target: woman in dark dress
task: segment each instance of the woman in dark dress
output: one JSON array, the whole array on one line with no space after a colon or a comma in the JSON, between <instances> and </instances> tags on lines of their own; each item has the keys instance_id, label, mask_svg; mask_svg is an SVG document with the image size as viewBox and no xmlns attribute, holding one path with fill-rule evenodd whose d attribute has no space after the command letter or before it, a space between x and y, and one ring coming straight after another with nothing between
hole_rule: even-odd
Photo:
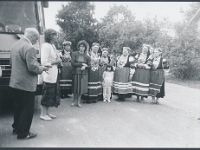
<instances>
[{"instance_id":1,"label":"woman in dark dress","mask_svg":"<svg viewBox=\"0 0 200 150\"><path fill-rule=\"evenodd\" d=\"M117 65L114 73L113 90L113 94L114 94L118 96L118 100L124 101L126 97L130 96L129 94L133 93L132 92L132 88L130 80L130 75L132 75L133 71L132 72L131 64L133 63L134 59L133 57L129 55L130 49L129 47L123 47L123 51L121 57L120 55L117 61Z\"/></svg>"},{"instance_id":2,"label":"woman in dark dress","mask_svg":"<svg viewBox=\"0 0 200 150\"><path fill-rule=\"evenodd\" d=\"M156 48L154 51L152 65L150 73L150 80L149 95L152 96L152 103L153 103L157 104L159 99L159 98L163 98L165 95L165 77L164 70L169 70L169 66L166 60L162 58L162 49L160 48Z\"/></svg>"},{"instance_id":3,"label":"woman in dark dress","mask_svg":"<svg viewBox=\"0 0 200 150\"><path fill-rule=\"evenodd\" d=\"M97 102L99 100L97 99L103 98L103 93L102 80L103 70L100 66L100 57L98 53L100 47L99 43L93 43L90 52L91 66L89 70L88 81L88 98L87 102L89 103L93 102Z\"/></svg>"},{"instance_id":4,"label":"woman in dark dress","mask_svg":"<svg viewBox=\"0 0 200 150\"><path fill-rule=\"evenodd\" d=\"M81 42L80 40L77 46L78 51L72 53L72 57L71 62L73 68L72 71L72 89L74 97L73 101L71 105L72 107L75 106L81 107L80 100L81 102L81 95L87 93L88 91L88 70L90 66L90 61L91 61L89 56L85 54L85 52L87 49L88 44L86 41L82 40Z\"/></svg>"},{"instance_id":5,"label":"woman in dark dress","mask_svg":"<svg viewBox=\"0 0 200 150\"><path fill-rule=\"evenodd\" d=\"M144 102L144 97L148 97L149 88L150 76L150 72L151 66L150 68L151 60L149 56L150 56L150 46L145 44L143 44L142 49L142 53L139 54L134 57L137 59L137 62L134 64L136 68L135 72L132 79L133 94L137 95L137 97L136 101L138 101L142 103ZM140 98L141 95L141 100Z\"/></svg>"},{"instance_id":6,"label":"woman in dark dress","mask_svg":"<svg viewBox=\"0 0 200 150\"><path fill-rule=\"evenodd\" d=\"M69 41L64 41L63 44L62 56L63 56L61 72L60 77L60 92L61 98L69 98L69 95L67 94L72 94L72 72L71 57L72 53L71 46L71 42Z\"/></svg>"}]
</instances>

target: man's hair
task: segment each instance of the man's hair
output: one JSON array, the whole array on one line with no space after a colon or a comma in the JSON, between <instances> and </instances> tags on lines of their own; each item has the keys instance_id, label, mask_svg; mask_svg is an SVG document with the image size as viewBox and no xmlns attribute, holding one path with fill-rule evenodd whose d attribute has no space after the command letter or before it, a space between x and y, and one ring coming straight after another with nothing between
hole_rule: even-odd
<instances>
[{"instance_id":1,"label":"man's hair","mask_svg":"<svg viewBox=\"0 0 200 150\"><path fill-rule=\"evenodd\" d=\"M30 35L35 35L35 34L39 36L39 31L38 33L37 29L33 28L26 28L24 32L24 36L27 37L32 36Z\"/></svg>"}]
</instances>

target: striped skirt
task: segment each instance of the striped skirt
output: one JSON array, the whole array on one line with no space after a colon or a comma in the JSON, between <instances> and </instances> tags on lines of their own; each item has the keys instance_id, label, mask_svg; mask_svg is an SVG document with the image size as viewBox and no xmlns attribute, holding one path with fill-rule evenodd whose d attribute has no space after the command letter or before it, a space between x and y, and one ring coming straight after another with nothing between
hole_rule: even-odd
<instances>
[{"instance_id":1,"label":"striped skirt","mask_svg":"<svg viewBox=\"0 0 200 150\"><path fill-rule=\"evenodd\" d=\"M102 68L99 67L98 69L94 71L90 69L89 72L88 87L88 96L91 97L97 97L98 95L102 95L103 93L102 82L102 78L103 72Z\"/></svg>"},{"instance_id":2,"label":"striped skirt","mask_svg":"<svg viewBox=\"0 0 200 150\"><path fill-rule=\"evenodd\" d=\"M150 96L161 97L163 98L165 96L164 83L164 73L163 69L157 69L155 70L151 70L150 83L149 94Z\"/></svg>"},{"instance_id":3,"label":"striped skirt","mask_svg":"<svg viewBox=\"0 0 200 150\"><path fill-rule=\"evenodd\" d=\"M129 76L130 68L126 67L121 68L117 67L115 70L114 76L113 87L113 92L117 94L127 94L132 92L131 82L127 81L129 80Z\"/></svg>"},{"instance_id":4,"label":"striped skirt","mask_svg":"<svg viewBox=\"0 0 200 150\"><path fill-rule=\"evenodd\" d=\"M132 81L132 93L137 95L140 96L148 96L149 92L149 88L150 76L150 70L148 69L137 68L133 76Z\"/></svg>"}]
</instances>

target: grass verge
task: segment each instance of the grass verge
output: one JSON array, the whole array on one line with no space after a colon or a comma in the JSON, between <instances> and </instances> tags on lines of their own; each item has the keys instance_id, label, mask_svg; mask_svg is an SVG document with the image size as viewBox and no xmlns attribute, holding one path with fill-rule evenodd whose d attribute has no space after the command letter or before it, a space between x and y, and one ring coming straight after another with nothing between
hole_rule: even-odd
<instances>
[{"instance_id":1,"label":"grass verge","mask_svg":"<svg viewBox=\"0 0 200 150\"><path fill-rule=\"evenodd\" d=\"M200 89L200 81L198 80L188 80L184 79L184 80L177 78L176 78L172 75L169 75L165 76L165 81L167 82L176 84L185 86L193 88Z\"/></svg>"}]
</instances>

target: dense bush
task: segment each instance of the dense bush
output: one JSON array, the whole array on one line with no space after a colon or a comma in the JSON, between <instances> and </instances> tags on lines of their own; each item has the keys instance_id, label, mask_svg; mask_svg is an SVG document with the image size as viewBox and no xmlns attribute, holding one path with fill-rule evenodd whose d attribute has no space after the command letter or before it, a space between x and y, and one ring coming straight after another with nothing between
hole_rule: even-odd
<instances>
[{"instance_id":1,"label":"dense bush","mask_svg":"<svg viewBox=\"0 0 200 150\"><path fill-rule=\"evenodd\" d=\"M186 28L183 28L183 30L178 30L180 31L179 33L177 29L177 34L178 36L174 39L172 43L170 43L169 48L167 52L170 59L169 59L171 66L171 71L175 76L175 77L183 79L192 79L197 80L195 79L200 79L200 54L199 52L200 48L200 41L198 37L197 27L195 25L191 25ZM185 24L184 27L186 27ZM180 29L180 28L181 27L177 28Z\"/></svg>"}]
</instances>

